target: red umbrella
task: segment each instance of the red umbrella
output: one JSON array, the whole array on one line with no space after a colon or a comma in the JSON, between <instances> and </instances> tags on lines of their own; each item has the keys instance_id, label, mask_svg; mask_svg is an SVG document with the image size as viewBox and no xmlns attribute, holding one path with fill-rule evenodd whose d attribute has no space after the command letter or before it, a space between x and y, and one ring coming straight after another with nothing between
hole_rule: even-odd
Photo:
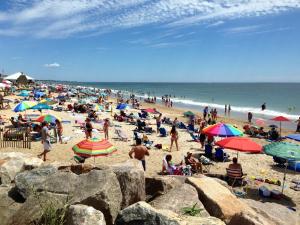
<instances>
[{"instance_id":1,"label":"red umbrella","mask_svg":"<svg viewBox=\"0 0 300 225\"><path fill-rule=\"evenodd\" d=\"M279 121L280 123L280 137L281 135L281 122L286 122L291 121L289 119L283 116L278 116L271 119L271 120L275 121Z\"/></svg>"},{"instance_id":2,"label":"red umbrella","mask_svg":"<svg viewBox=\"0 0 300 225\"><path fill-rule=\"evenodd\" d=\"M244 152L255 153L259 153L261 152L263 147L257 143L248 138L240 137L230 137L221 140L215 143L217 145L221 147L238 151Z\"/></svg>"}]
</instances>

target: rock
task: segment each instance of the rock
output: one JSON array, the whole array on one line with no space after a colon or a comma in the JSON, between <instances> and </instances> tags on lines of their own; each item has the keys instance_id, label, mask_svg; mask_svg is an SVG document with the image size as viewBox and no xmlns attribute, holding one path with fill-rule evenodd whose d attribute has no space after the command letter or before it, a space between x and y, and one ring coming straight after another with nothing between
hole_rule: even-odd
<instances>
[{"instance_id":1,"label":"rock","mask_svg":"<svg viewBox=\"0 0 300 225\"><path fill-rule=\"evenodd\" d=\"M14 179L17 173L18 173L24 169L24 159L20 158L4 158L6 159L2 159L2 164L0 167L0 184L10 184Z\"/></svg>"},{"instance_id":2,"label":"rock","mask_svg":"<svg viewBox=\"0 0 300 225\"><path fill-rule=\"evenodd\" d=\"M119 213L114 225L224 225L224 223L217 218L207 217L204 218L200 217L181 217L177 214L169 210L159 210L152 207L145 202L138 202L124 209Z\"/></svg>"},{"instance_id":3,"label":"rock","mask_svg":"<svg viewBox=\"0 0 300 225\"><path fill-rule=\"evenodd\" d=\"M20 153L16 152L11 152L7 153L0 153L0 161L1 159L0 166L0 184L10 184L14 179L17 173L28 169L32 169L40 166L44 163L43 162L42 160L29 154Z\"/></svg>"},{"instance_id":4,"label":"rock","mask_svg":"<svg viewBox=\"0 0 300 225\"><path fill-rule=\"evenodd\" d=\"M183 214L182 208L187 207L191 207L196 204L198 205L196 207L201 209L201 213L200 214L202 217L209 216L208 212L205 209L202 203L199 201L198 196L197 190L192 186L188 184L184 184L182 185L174 188L169 191L165 194L158 197L151 202L150 201L150 205L157 209L167 209L179 214Z\"/></svg>"},{"instance_id":5,"label":"rock","mask_svg":"<svg viewBox=\"0 0 300 225\"><path fill-rule=\"evenodd\" d=\"M80 203L86 205L91 206L100 211L104 214L107 224L113 224L114 221L120 209L122 198L122 194L118 180L116 176L111 169L99 170L92 170L88 173L78 175L72 172L56 171L56 167L48 166L53 169L48 170L43 167L27 172L20 174L16 177L16 186L18 191L24 196L28 198L31 189L30 185L34 186L34 188L38 193L42 192L48 194L60 195L69 198L69 204L76 204Z\"/></svg>"},{"instance_id":6,"label":"rock","mask_svg":"<svg viewBox=\"0 0 300 225\"><path fill-rule=\"evenodd\" d=\"M67 219L66 224L69 225L106 225L103 213L91 207L84 205L79 205L71 205L69 208L67 215Z\"/></svg>"},{"instance_id":7,"label":"rock","mask_svg":"<svg viewBox=\"0 0 300 225\"><path fill-rule=\"evenodd\" d=\"M264 216L267 219L273 223L277 225L284 225L282 224L288 225L292 225L297 224L297 219L299 219L297 213L287 208L286 206L282 205L272 202L263 202L257 201L250 199L241 199L241 200L252 208L256 213L256 214Z\"/></svg>"},{"instance_id":8,"label":"rock","mask_svg":"<svg viewBox=\"0 0 300 225\"><path fill-rule=\"evenodd\" d=\"M155 197L166 193L173 188L180 186L185 183L186 177L178 176L158 176L154 177L147 177L145 178L146 186L146 195L151 197L148 198L155 198Z\"/></svg>"},{"instance_id":9,"label":"rock","mask_svg":"<svg viewBox=\"0 0 300 225\"><path fill-rule=\"evenodd\" d=\"M128 160L128 161L124 163L118 164L112 166L113 171L116 175L119 182L122 193L122 200L121 209L140 201L144 201L146 197L145 190L145 180L144 171L142 167L140 162L136 160Z\"/></svg>"},{"instance_id":10,"label":"rock","mask_svg":"<svg viewBox=\"0 0 300 225\"><path fill-rule=\"evenodd\" d=\"M11 187L0 187L0 217L1 225L6 225L14 215L20 208L22 205L22 203L18 202L15 201L10 194L11 190Z\"/></svg>"},{"instance_id":11,"label":"rock","mask_svg":"<svg viewBox=\"0 0 300 225\"><path fill-rule=\"evenodd\" d=\"M198 192L199 198L204 205L209 214L215 217L219 218L227 223L229 223L233 216L239 214L244 211L247 211L248 207L233 195L228 189L217 182L214 179L207 177L198 178L188 177L187 182L195 187Z\"/></svg>"},{"instance_id":12,"label":"rock","mask_svg":"<svg viewBox=\"0 0 300 225\"><path fill-rule=\"evenodd\" d=\"M18 174L15 178L15 180L16 188L20 195L21 195L26 199L33 189L37 189L49 176L57 172L57 168L54 167L50 165L46 166L34 169L30 171L25 171L21 173Z\"/></svg>"}]
</instances>

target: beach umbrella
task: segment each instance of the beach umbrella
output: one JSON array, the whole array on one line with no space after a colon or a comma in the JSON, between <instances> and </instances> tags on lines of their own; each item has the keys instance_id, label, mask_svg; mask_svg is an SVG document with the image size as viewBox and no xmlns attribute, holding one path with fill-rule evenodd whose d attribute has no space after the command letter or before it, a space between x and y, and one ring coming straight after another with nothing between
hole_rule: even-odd
<instances>
[{"instance_id":1,"label":"beach umbrella","mask_svg":"<svg viewBox=\"0 0 300 225\"><path fill-rule=\"evenodd\" d=\"M154 113L152 114L157 113L156 109L150 108L145 109L141 110L148 113Z\"/></svg>"},{"instance_id":2,"label":"beach umbrella","mask_svg":"<svg viewBox=\"0 0 300 225\"><path fill-rule=\"evenodd\" d=\"M207 127L202 130L204 133L204 134L212 136L228 137L237 136L242 136L243 134L243 132L233 126L229 124L219 123L212 125Z\"/></svg>"},{"instance_id":3,"label":"beach umbrella","mask_svg":"<svg viewBox=\"0 0 300 225\"><path fill-rule=\"evenodd\" d=\"M46 104L40 103L36 105L30 108L30 109L37 110L49 109L53 109L53 107Z\"/></svg>"},{"instance_id":4,"label":"beach umbrella","mask_svg":"<svg viewBox=\"0 0 300 225\"><path fill-rule=\"evenodd\" d=\"M289 134L291 135L288 135L285 137L293 140L300 141L300 134Z\"/></svg>"},{"instance_id":5,"label":"beach umbrella","mask_svg":"<svg viewBox=\"0 0 300 225\"><path fill-rule=\"evenodd\" d=\"M49 98L44 98L46 99L42 99L39 103L50 105L56 104L56 103L53 99Z\"/></svg>"},{"instance_id":6,"label":"beach umbrella","mask_svg":"<svg viewBox=\"0 0 300 225\"><path fill-rule=\"evenodd\" d=\"M61 120L62 119L58 117L50 114L45 114L47 115L43 115L36 119L36 122L45 122L43 121L50 123L55 123L55 121L57 118L60 122Z\"/></svg>"},{"instance_id":7,"label":"beach umbrella","mask_svg":"<svg viewBox=\"0 0 300 225\"><path fill-rule=\"evenodd\" d=\"M0 88L10 88L11 86L11 85L4 83L0 83Z\"/></svg>"},{"instance_id":8,"label":"beach umbrella","mask_svg":"<svg viewBox=\"0 0 300 225\"><path fill-rule=\"evenodd\" d=\"M130 106L129 105L125 103L122 103L120 104L115 108L119 110L124 110L129 108Z\"/></svg>"},{"instance_id":9,"label":"beach umbrella","mask_svg":"<svg viewBox=\"0 0 300 225\"><path fill-rule=\"evenodd\" d=\"M234 150L238 151L237 152L237 157L239 152L260 153L262 150L262 146L248 138L242 137L230 137L221 140L215 143L217 145L223 148Z\"/></svg>"},{"instance_id":10,"label":"beach umbrella","mask_svg":"<svg viewBox=\"0 0 300 225\"><path fill-rule=\"evenodd\" d=\"M283 116L278 116L271 119L271 120L280 122L280 137L281 135L281 124L282 122L286 122L291 121L289 119Z\"/></svg>"},{"instance_id":11,"label":"beach umbrella","mask_svg":"<svg viewBox=\"0 0 300 225\"><path fill-rule=\"evenodd\" d=\"M264 148L263 149L266 154L274 157L274 156L285 159L287 161L299 161L300 159L300 145L295 144L286 142L275 142L264 146ZM285 179L286 181L286 172L288 163L286 163L282 187L282 192L283 194Z\"/></svg>"},{"instance_id":12,"label":"beach umbrella","mask_svg":"<svg viewBox=\"0 0 300 225\"><path fill-rule=\"evenodd\" d=\"M74 146L72 148L73 152L77 155L84 157L91 157L105 156L109 155L113 153L117 150L115 146L113 145L107 140L106 139L100 140L96 138L91 138L93 139L87 139L80 142Z\"/></svg>"},{"instance_id":13,"label":"beach umbrella","mask_svg":"<svg viewBox=\"0 0 300 225\"><path fill-rule=\"evenodd\" d=\"M186 117L194 116L195 114L194 113L190 111L187 111L182 114Z\"/></svg>"},{"instance_id":14,"label":"beach umbrella","mask_svg":"<svg viewBox=\"0 0 300 225\"><path fill-rule=\"evenodd\" d=\"M17 104L13 111L16 112L21 112L31 108L36 105L37 105L37 102L31 101L22 101L21 103Z\"/></svg>"},{"instance_id":15,"label":"beach umbrella","mask_svg":"<svg viewBox=\"0 0 300 225\"><path fill-rule=\"evenodd\" d=\"M29 92L21 92L21 93L16 96L19 96L24 97L28 97L29 96Z\"/></svg>"},{"instance_id":16,"label":"beach umbrella","mask_svg":"<svg viewBox=\"0 0 300 225\"><path fill-rule=\"evenodd\" d=\"M259 126L264 126L266 123L264 119L259 118L257 119L256 119L255 123Z\"/></svg>"}]
</instances>

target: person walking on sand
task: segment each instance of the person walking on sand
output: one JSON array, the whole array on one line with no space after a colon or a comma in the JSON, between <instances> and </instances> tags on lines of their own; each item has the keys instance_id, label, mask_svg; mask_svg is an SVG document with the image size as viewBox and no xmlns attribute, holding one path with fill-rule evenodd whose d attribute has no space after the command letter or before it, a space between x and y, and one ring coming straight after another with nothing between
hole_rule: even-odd
<instances>
[{"instance_id":1,"label":"person walking on sand","mask_svg":"<svg viewBox=\"0 0 300 225\"><path fill-rule=\"evenodd\" d=\"M59 140L60 143L62 144L63 143L62 140L63 127L61 122L57 119L55 121L56 125L57 133Z\"/></svg>"},{"instance_id":2,"label":"person walking on sand","mask_svg":"<svg viewBox=\"0 0 300 225\"><path fill-rule=\"evenodd\" d=\"M92 138L92 133L93 127L91 123L91 119L90 118L86 118L85 123L86 121L85 126L85 131L86 139Z\"/></svg>"},{"instance_id":3,"label":"person walking on sand","mask_svg":"<svg viewBox=\"0 0 300 225\"><path fill-rule=\"evenodd\" d=\"M41 142L43 145L43 149L44 149L42 153L38 155L39 158L43 157L43 161L46 161L46 157L47 153L51 151L51 146L50 137L51 137L49 133L48 124L49 123L44 121L42 124L42 128L41 133L42 140Z\"/></svg>"},{"instance_id":4,"label":"person walking on sand","mask_svg":"<svg viewBox=\"0 0 300 225\"><path fill-rule=\"evenodd\" d=\"M105 119L103 127L103 130L105 135L105 139L107 139L108 141L109 137L109 127L110 123L109 125L109 119L107 119L109 118Z\"/></svg>"},{"instance_id":5,"label":"person walking on sand","mask_svg":"<svg viewBox=\"0 0 300 225\"><path fill-rule=\"evenodd\" d=\"M179 139L178 133L176 129L176 126L173 125L171 131L170 130L171 141L170 152L172 151L173 143L175 142L176 147L177 151L179 151L178 142L178 137Z\"/></svg>"},{"instance_id":6,"label":"person walking on sand","mask_svg":"<svg viewBox=\"0 0 300 225\"><path fill-rule=\"evenodd\" d=\"M129 157L132 158L133 158L132 154L133 155L134 154L134 158L140 161L141 161L144 171L146 171L146 165L145 156L149 156L150 155L148 149L144 146L142 145L142 141L139 137L137 140L136 138L136 146L133 147L129 153Z\"/></svg>"}]
</instances>

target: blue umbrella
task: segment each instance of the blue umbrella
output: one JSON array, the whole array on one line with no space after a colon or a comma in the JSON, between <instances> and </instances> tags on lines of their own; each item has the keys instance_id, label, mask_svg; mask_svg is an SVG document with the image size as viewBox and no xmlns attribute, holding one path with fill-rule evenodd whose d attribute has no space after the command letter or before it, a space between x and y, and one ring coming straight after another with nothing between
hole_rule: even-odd
<instances>
[{"instance_id":1,"label":"blue umbrella","mask_svg":"<svg viewBox=\"0 0 300 225\"><path fill-rule=\"evenodd\" d=\"M37 91L39 92L35 92L34 95L35 98L39 98L45 95L45 93L43 92Z\"/></svg>"},{"instance_id":2,"label":"blue umbrella","mask_svg":"<svg viewBox=\"0 0 300 225\"><path fill-rule=\"evenodd\" d=\"M116 108L116 109L122 110L126 110L125 109L129 108L129 105L124 103L119 104Z\"/></svg>"},{"instance_id":3,"label":"blue umbrella","mask_svg":"<svg viewBox=\"0 0 300 225\"><path fill-rule=\"evenodd\" d=\"M286 138L292 139L298 141L300 141L300 134L289 134L291 135L287 135Z\"/></svg>"},{"instance_id":4,"label":"blue umbrella","mask_svg":"<svg viewBox=\"0 0 300 225\"><path fill-rule=\"evenodd\" d=\"M53 107L46 104L40 103L30 108L31 109L38 110L49 109L53 109Z\"/></svg>"}]
</instances>

